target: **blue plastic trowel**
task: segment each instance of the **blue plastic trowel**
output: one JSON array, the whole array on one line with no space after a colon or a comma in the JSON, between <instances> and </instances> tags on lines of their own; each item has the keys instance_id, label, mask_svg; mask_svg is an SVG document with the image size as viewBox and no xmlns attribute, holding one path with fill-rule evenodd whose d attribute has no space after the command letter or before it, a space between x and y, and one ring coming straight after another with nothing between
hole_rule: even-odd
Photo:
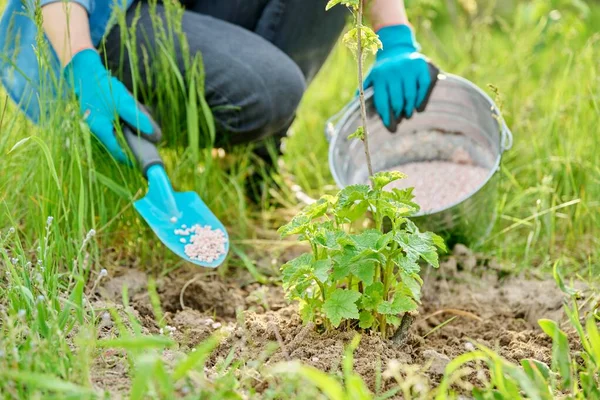
<instances>
[{"instance_id":1,"label":"blue plastic trowel","mask_svg":"<svg viewBox=\"0 0 600 400\"><path fill-rule=\"evenodd\" d=\"M140 168L149 185L146 196L134 202L134 207L151 228L160 240L172 251L180 257L187 261L203 267L215 268L222 264L229 251L229 239L227 231L224 226L214 214L195 192L175 192L165 170L163 161L155 145L144 137L136 135L128 126L123 125L123 134L133 154L137 160ZM177 233L183 227L192 227L197 224L221 230L225 236L225 251L215 259L209 262L191 258L185 253L185 246L190 238Z\"/></svg>"}]
</instances>

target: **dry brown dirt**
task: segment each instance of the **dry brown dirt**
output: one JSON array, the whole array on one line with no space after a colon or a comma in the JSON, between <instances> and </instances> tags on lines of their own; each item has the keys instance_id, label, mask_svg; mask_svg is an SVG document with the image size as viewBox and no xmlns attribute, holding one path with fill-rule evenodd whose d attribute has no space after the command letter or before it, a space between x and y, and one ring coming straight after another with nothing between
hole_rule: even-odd
<instances>
[{"instance_id":1,"label":"dry brown dirt","mask_svg":"<svg viewBox=\"0 0 600 400\"><path fill-rule=\"evenodd\" d=\"M377 335L364 334L355 355L355 369L373 389L377 375L393 360L406 364L428 366L427 376L433 384L438 382L449 360L472 349L475 343L481 343L495 350L509 361L517 362L526 357L550 363L551 341L536 325L539 318L561 319L563 295L552 280L544 280L508 275L492 262L478 258L459 245L453 255L445 259L439 271L426 272L422 306L406 341L398 345ZM228 335L210 358L208 367L214 366L232 353L236 360L258 360L267 365L288 359L297 359L325 371L338 372L344 349L354 336L354 332L319 333L310 325L303 325L294 305L286 302L280 287L275 285L244 284L245 279L231 278L224 279L215 274L206 274L197 269L188 267L156 281L167 323L177 329L172 336L180 343L180 351L191 349L219 329L224 329ZM130 301L148 332L159 333L145 287L144 273L134 270L126 270L106 282L98 293L118 303L123 283L130 286ZM104 357L99 366L107 378L125 374L116 362L113 373L107 366L111 362ZM109 383L96 376L95 383L100 387ZM119 390L127 385L119 379ZM441 324L454 317L452 321L440 328Z\"/></svg>"}]
</instances>

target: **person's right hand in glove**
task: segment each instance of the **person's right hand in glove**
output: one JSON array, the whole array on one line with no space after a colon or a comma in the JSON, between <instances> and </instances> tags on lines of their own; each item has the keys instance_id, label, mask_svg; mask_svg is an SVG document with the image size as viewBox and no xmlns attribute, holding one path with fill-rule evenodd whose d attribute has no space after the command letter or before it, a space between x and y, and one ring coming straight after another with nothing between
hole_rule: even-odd
<instances>
[{"instance_id":1,"label":"person's right hand in glove","mask_svg":"<svg viewBox=\"0 0 600 400\"><path fill-rule=\"evenodd\" d=\"M99 54L94 49L86 49L75 54L64 70L68 84L72 87L79 100L81 112L91 131L103 144L116 160L126 162L127 158L120 146L114 132L114 125L120 119L136 130L146 135L149 140L156 142L159 138L159 132L155 132L155 125L151 120L141 109L136 101L122 83L110 75L103 65Z\"/></svg>"},{"instance_id":2,"label":"person's right hand in glove","mask_svg":"<svg viewBox=\"0 0 600 400\"><path fill-rule=\"evenodd\" d=\"M91 130L115 159L121 162L129 162L115 135L115 125L122 120L130 126L134 131L138 131L154 142L160 140L161 132L155 122L147 115L122 83L117 79L111 76L104 66L100 56L91 43L88 15L85 9L77 3L69 1L69 8L65 7L62 2L46 4L42 9L44 20L44 30L60 60L64 68L64 74L68 85L78 98L81 113Z\"/></svg>"}]
</instances>

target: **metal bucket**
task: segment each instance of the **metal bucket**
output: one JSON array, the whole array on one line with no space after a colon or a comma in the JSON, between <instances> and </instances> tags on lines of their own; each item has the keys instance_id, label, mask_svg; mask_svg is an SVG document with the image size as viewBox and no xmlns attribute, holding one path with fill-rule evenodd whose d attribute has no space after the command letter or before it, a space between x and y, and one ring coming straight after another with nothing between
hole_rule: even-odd
<instances>
[{"instance_id":1,"label":"metal bucket","mask_svg":"<svg viewBox=\"0 0 600 400\"><path fill-rule=\"evenodd\" d=\"M446 207L427 212L421 211L412 218L421 229L436 232L452 243L458 242L474 246L480 244L489 234L495 222L498 175L502 154L512 146L512 135L492 99L478 87L466 79L450 74L440 73L426 108L422 113L415 113L411 119L402 121L394 134L387 132L374 108L371 89L365 92L366 99L370 149L373 167L376 172L386 170L402 164L421 161L451 161L455 150L467 151L473 163L490 171L485 180L477 189L461 200ZM361 123L359 102L356 98L327 123L326 133L329 143L329 163L334 180L340 188L353 184L365 183L369 180L362 141L347 138Z\"/></svg>"}]
</instances>

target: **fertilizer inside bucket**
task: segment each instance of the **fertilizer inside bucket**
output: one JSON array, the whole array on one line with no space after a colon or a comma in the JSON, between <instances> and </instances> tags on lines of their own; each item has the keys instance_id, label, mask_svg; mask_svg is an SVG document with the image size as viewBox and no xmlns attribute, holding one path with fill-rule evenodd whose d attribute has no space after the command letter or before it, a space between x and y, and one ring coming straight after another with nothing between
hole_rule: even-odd
<instances>
[{"instance_id":1,"label":"fertilizer inside bucket","mask_svg":"<svg viewBox=\"0 0 600 400\"><path fill-rule=\"evenodd\" d=\"M385 188L389 190L396 188L402 189L414 187L415 202L420 206L422 212L430 212L444 209L465 199L477 189L486 180L489 170L476 165L445 161L427 161L423 162L413 162L390 168L389 171L400 171L408 176L404 179L393 182Z\"/></svg>"}]
</instances>

